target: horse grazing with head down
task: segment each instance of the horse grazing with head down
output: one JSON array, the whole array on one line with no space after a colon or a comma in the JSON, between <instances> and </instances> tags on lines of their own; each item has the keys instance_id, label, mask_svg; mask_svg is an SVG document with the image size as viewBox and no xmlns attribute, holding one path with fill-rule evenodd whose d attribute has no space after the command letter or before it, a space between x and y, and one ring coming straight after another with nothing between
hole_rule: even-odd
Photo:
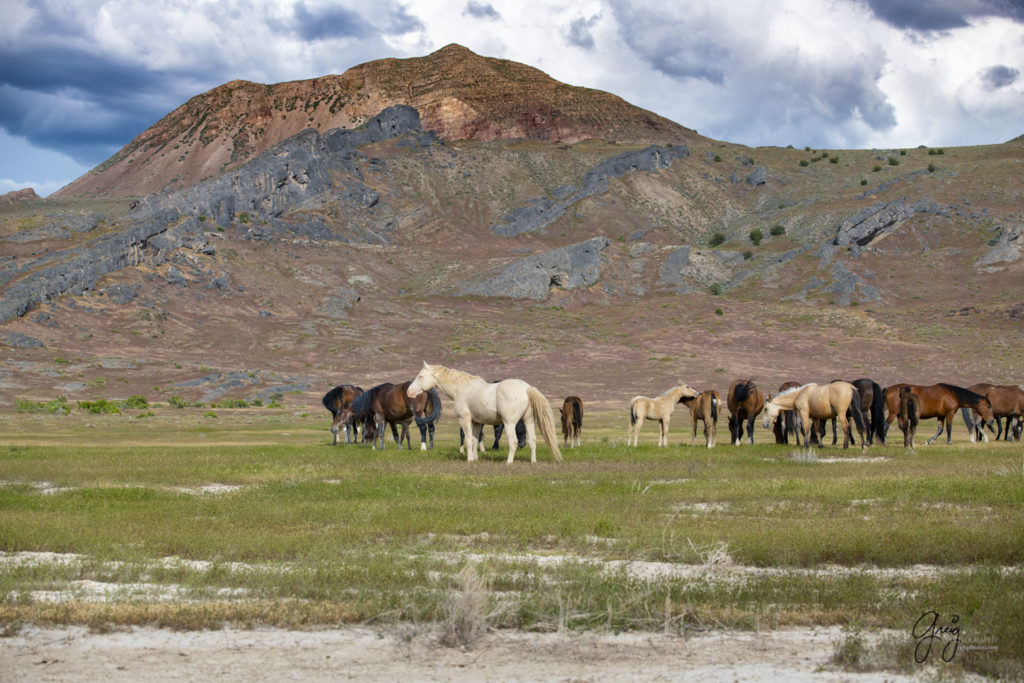
<instances>
[{"instance_id":1,"label":"horse grazing with head down","mask_svg":"<svg viewBox=\"0 0 1024 683\"><path fill-rule=\"evenodd\" d=\"M920 412L920 401L908 385L904 385L899 388L899 406L897 417L899 426L904 435L904 447L914 450L916 430L919 420L918 416Z\"/></svg>"},{"instance_id":2,"label":"horse grazing with head down","mask_svg":"<svg viewBox=\"0 0 1024 683\"><path fill-rule=\"evenodd\" d=\"M860 404L860 398L856 389L850 383L838 381L827 384L809 384L788 390L770 398L764 404L763 426L768 429L783 410L793 410L797 413L804 444L808 444L809 430L813 420L825 420L836 417L843 427L844 439L844 448L848 447L853 438L850 424L847 416L848 410L852 415L860 437L862 450L867 447L864 436L866 424Z\"/></svg>"},{"instance_id":3,"label":"horse grazing with head down","mask_svg":"<svg viewBox=\"0 0 1024 683\"><path fill-rule=\"evenodd\" d=\"M753 445L753 433L755 417L764 409L764 396L752 380L736 380L730 387L727 397L728 408L732 414L729 420L729 424L731 440L734 445L741 445L743 434L743 426L746 421L746 431L749 443Z\"/></svg>"},{"instance_id":4,"label":"horse grazing with head down","mask_svg":"<svg viewBox=\"0 0 1024 683\"><path fill-rule=\"evenodd\" d=\"M579 447L581 434L583 409L582 406L582 400L577 396L570 396L565 398L561 410L561 420L564 443L566 447L572 446Z\"/></svg>"},{"instance_id":5,"label":"horse grazing with head down","mask_svg":"<svg viewBox=\"0 0 1024 683\"><path fill-rule=\"evenodd\" d=\"M987 383L979 383L968 387L968 390L984 396L990 400L996 425L996 441L1003 437L1007 442L1013 438L1011 426L1015 420L1020 420L1024 415L1024 388L1018 385L995 385ZM963 408L962 412L965 422L968 422L969 414L967 408ZM1006 418L1006 426L1004 430L1001 418ZM976 430L979 435L983 433L980 428Z\"/></svg>"},{"instance_id":6,"label":"horse grazing with head down","mask_svg":"<svg viewBox=\"0 0 1024 683\"><path fill-rule=\"evenodd\" d=\"M775 421L773 429L776 444L788 444L790 436L794 439L797 445L800 445L799 429L796 419L796 413L791 410L783 410ZM780 393L792 388L802 386L802 382L788 381L780 385L778 392Z\"/></svg>"},{"instance_id":7,"label":"horse grazing with head down","mask_svg":"<svg viewBox=\"0 0 1024 683\"><path fill-rule=\"evenodd\" d=\"M658 420L660 429L658 446L667 446L670 420L676 405L681 402L684 397L694 397L699 393L686 383L680 383L654 398L650 398L640 395L634 397L630 403L630 421L628 439L628 443L634 446L638 445L639 434L646 419Z\"/></svg>"},{"instance_id":8,"label":"horse grazing with head down","mask_svg":"<svg viewBox=\"0 0 1024 683\"><path fill-rule=\"evenodd\" d=\"M720 396L716 390L710 390L699 393L696 397L684 397L681 401L689 407L692 432L691 446L696 446L697 422L702 421L704 425L704 433L707 448L714 448L716 439L717 423L720 406Z\"/></svg>"},{"instance_id":9,"label":"horse grazing with head down","mask_svg":"<svg viewBox=\"0 0 1024 683\"><path fill-rule=\"evenodd\" d=\"M337 418L339 412L344 408L351 404L354 399L365 392L362 388L349 384L343 384L333 388L323 396L322 403L326 409L330 411L333 418ZM352 425L346 425L345 431L346 437L346 443L352 443ZM334 430L332 423L333 445L338 445L338 432Z\"/></svg>"},{"instance_id":10,"label":"horse grazing with head down","mask_svg":"<svg viewBox=\"0 0 1024 683\"><path fill-rule=\"evenodd\" d=\"M945 383L930 385L912 385L898 384L885 388L885 399L888 412L887 427L898 416L899 406L899 388L908 385L920 402L919 420L934 418L938 418L938 429L936 434L926 442L930 444L938 439L945 428L947 437L947 445L951 443L952 421L958 409L969 408L979 415L980 421L976 423L965 417L971 443L976 441L975 426L987 427L994 433L992 425L994 418L991 401L986 397L962 387ZM982 431L983 438L987 443L988 437Z\"/></svg>"},{"instance_id":11,"label":"horse grazing with head down","mask_svg":"<svg viewBox=\"0 0 1024 683\"><path fill-rule=\"evenodd\" d=\"M507 379L491 384L481 377L455 369L423 362L423 367L407 389L408 396L413 397L436 387L454 401L456 416L466 436L467 446L467 461L476 461L479 425L503 423L509 446L508 464L513 463L516 447L515 424L522 419L527 429L527 442L531 451L531 462L536 462L536 426L540 427L545 442L557 461L562 460L556 437L551 405L539 390L520 379Z\"/></svg>"},{"instance_id":12,"label":"horse grazing with head down","mask_svg":"<svg viewBox=\"0 0 1024 683\"><path fill-rule=\"evenodd\" d=\"M424 394L415 400L407 398L406 393L409 383L399 384L383 383L370 389L356 399L336 417L331 429L336 433L341 427L357 422L372 423L374 427L373 447L383 449L385 440L385 425L390 425L393 437L400 448L404 441L411 447L411 439L409 426L414 419L421 432L421 450L427 450L429 433L429 448L433 448L434 426L441 413L441 401L436 392ZM400 436L396 427L402 424L402 432Z\"/></svg>"}]
</instances>

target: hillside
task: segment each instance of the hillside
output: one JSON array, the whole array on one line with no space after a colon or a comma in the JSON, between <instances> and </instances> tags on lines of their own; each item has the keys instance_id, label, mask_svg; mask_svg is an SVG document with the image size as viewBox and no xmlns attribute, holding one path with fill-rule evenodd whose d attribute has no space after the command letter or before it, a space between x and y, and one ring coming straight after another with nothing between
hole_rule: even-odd
<instances>
[{"instance_id":1,"label":"hillside","mask_svg":"<svg viewBox=\"0 0 1024 683\"><path fill-rule=\"evenodd\" d=\"M141 198L52 198L0 207L0 338L9 359L0 369L0 411L13 411L17 400L123 398L136 393L157 401L285 396L285 405L320 411L319 398L331 385L410 380L424 358L486 375L524 377L555 399L574 392L590 404L621 408L631 395L659 393L681 379L697 387L727 388L732 379L751 376L770 391L786 380L813 381L869 376L880 382L1021 382L1024 266L1021 257L1024 202L1018 184L1021 143L967 148L884 150L755 149L702 139L626 144L604 140L444 139L412 108L397 105L369 119L357 130L301 131L238 168L180 191Z\"/></svg>"},{"instance_id":2,"label":"hillside","mask_svg":"<svg viewBox=\"0 0 1024 683\"><path fill-rule=\"evenodd\" d=\"M422 58L377 60L353 67L343 74L270 85L235 80L193 98L143 132L107 161L56 193L56 197L143 195L167 189L182 189L243 163L304 129L356 128L386 108L399 103L418 109L425 128L445 140L525 139L572 142L592 138L625 143L678 142L697 138L694 132L604 92L564 84L531 67L507 60L482 57L454 43Z\"/></svg>"}]
</instances>

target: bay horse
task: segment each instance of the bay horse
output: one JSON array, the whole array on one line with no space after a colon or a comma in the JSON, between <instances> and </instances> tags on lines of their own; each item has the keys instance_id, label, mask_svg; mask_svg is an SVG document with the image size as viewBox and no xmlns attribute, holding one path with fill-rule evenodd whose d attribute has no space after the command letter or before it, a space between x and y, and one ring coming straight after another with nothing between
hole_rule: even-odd
<instances>
[{"instance_id":1,"label":"bay horse","mask_svg":"<svg viewBox=\"0 0 1024 683\"><path fill-rule=\"evenodd\" d=\"M795 411L791 410L783 410L773 425L773 431L776 444L788 444L791 434L797 445L800 445L800 432L797 424ZM801 382L787 381L780 385L778 392L780 393L792 388L802 386Z\"/></svg>"},{"instance_id":2,"label":"bay horse","mask_svg":"<svg viewBox=\"0 0 1024 683\"><path fill-rule=\"evenodd\" d=\"M894 385L886 388L885 395L888 413L887 426L898 416L899 406L899 387L909 386L920 402L919 420L934 418L938 418L938 431L927 443L931 444L938 439L944 429L946 430L947 444L951 444L952 421L957 410L965 407L975 411L980 417L982 427L986 426L994 432L991 424L994 420L991 402L986 397L962 387L946 383L940 383L932 385ZM966 420L971 442L975 442L975 425L971 420ZM983 439L987 441L987 435L983 434Z\"/></svg>"},{"instance_id":3,"label":"bay horse","mask_svg":"<svg viewBox=\"0 0 1024 683\"><path fill-rule=\"evenodd\" d=\"M669 426L672 414L677 404L681 402L684 397L695 397L699 393L688 385L681 382L654 398L650 398L640 395L634 397L630 403L630 421L628 439L628 443L634 446L638 445L639 434L646 419L658 420L660 427L658 446L667 446Z\"/></svg>"},{"instance_id":4,"label":"bay horse","mask_svg":"<svg viewBox=\"0 0 1024 683\"><path fill-rule=\"evenodd\" d=\"M911 390L909 385L902 385L899 390L899 407L897 417L899 426L904 435L904 447L913 450L915 445L916 428L919 421L920 407L920 402L916 394Z\"/></svg>"},{"instance_id":5,"label":"bay horse","mask_svg":"<svg viewBox=\"0 0 1024 683\"><path fill-rule=\"evenodd\" d=\"M753 381L749 380L735 380L730 387L727 397L727 404L731 414L729 421L730 436L733 444L739 446L742 442L744 421L746 424L746 431L749 443L753 444L753 433L755 417L764 409L764 397Z\"/></svg>"},{"instance_id":6,"label":"bay horse","mask_svg":"<svg viewBox=\"0 0 1024 683\"><path fill-rule=\"evenodd\" d=\"M1024 416L1024 388L1018 385L995 385L987 383L979 383L968 387L968 390L984 396L989 399L997 428L995 437L997 441L1001 438L1009 442L1012 437L1010 424ZM963 408L962 413L966 423L969 414L967 408ZM1006 428L1003 430L1002 418L1006 418ZM978 428L978 434L983 433Z\"/></svg>"},{"instance_id":7,"label":"bay horse","mask_svg":"<svg viewBox=\"0 0 1024 683\"><path fill-rule=\"evenodd\" d=\"M862 451L867 446L864 438L865 422L860 405L860 398L855 387L848 382L838 381L827 384L809 384L790 389L770 398L764 404L763 426L768 429L778 417L781 411L787 409L793 410L799 415L800 427L805 446L808 442L809 431L812 420L837 418L843 427L845 449L853 439L850 422L847 417L847 411L851 412L860 437Z\"/></svg>"},{"instance_id":8,"label":"bay horse","mask_svg":"<svg viewBox=\"0 0 1024 683\"><path fill-rule=\"evenodd\" d=\"M522 419L527 429L527 442L531 451L531 462L536 462L536 426L539 426L545 442L558 462L562 457L556 439L552 408L541 392L521 379L508 379L492 383L470 373L436 364L432 365L424 361L423 367L408 387L406 394L411 398L436 387L454 400L456 417L466 436L467 446L467 461L477 461L479 425L503 423L509 445L508 465L513 462L516 449L515 424Z\"/></svg>"},{"instance_id":9,"label":"bay horse","mask_svg":"<svg viewBox=\"0 0 1024 683\"><path fill-rule=\"evenodd\" d=\"M719 393L713 389L699 393L696 397L684 397L681 401L689 407L690 413L692 433L691 446L696 446L697 420L704 422L704 432L707 449L715 446L719 408L721 402Z\"/></svg>"},{"instance_id":10,"label":"bay horse","mask_svg":"<svg viewBox=\"0 0 1024 683\"><path fill-rule=\"evenodd\" d=\"M421 450L427 450L429 437L429 448L433 448L434 425L441 415L441 401L437 392L427 392L411 400L406 394L410 382L400 384L384 383L374 387L359 397L347 408L342 410L332 426L332 431L339 430L341 426L358 421L372 421L375 428L374 448L384 449L385 439L385 426L390 425L393 437L400 448L406 442L411 450L411 437L409 427L414 419L421 433ZM399 423L403 427L400 435L397 429Z\"/></svg>"},{"instance_id":11,"label":"bay horse","mask_svg":"<svg viewBox=\"0 0 1024 683\"><path fill-rule=\"evenodd\" d=\"M561 410L561 421L564 443L566 447L572 446L575 447L580 447L580 440L582 424L582 416L583 412L582 401L578 396L570 396L565 398Z\"/></svg>"},{"instance_id":12,"label":"bay horse","mask_svg":"<svg viewBox=\"0 0 1024 683\"><path fill-rule=\"evenodd\" d=\"M343 384L333 388L323 396L322 403L327 410L331 412L333 418L337 418L338 413L344 408L348 406L355 398L364 393L363 388L348 384ZM346 425L345 429L346 443L352 443L352 425ZM338 445L338 433L332 429L333 439L333 445Z\"/></svg>"}]
</instances>

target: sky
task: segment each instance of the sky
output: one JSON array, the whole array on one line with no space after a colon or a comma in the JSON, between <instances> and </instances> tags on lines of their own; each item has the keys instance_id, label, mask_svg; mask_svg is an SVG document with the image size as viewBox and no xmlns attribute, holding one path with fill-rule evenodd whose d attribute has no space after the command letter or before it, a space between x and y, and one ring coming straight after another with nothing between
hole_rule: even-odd
<instances>
[{"instance_id":1,"label":"sky","mask_svg":"<svg viewBox=\"0 0 1024 683\"><path fill-rule=\"evenodd\" d=\"M715 139L757 147L769 145L822 149L937 147L1002 143L1024 133L1024 0L425 0L358 2L325 0L2 0L4 20L0 25L0 194L29 186L45 197L105 160L140 133L193 96L237 78L266 84L342 73L350 67L378 58L423 56L456 42L482 55L518 61L539 68L561 82L607 91Z\"/></svg>"}]
</instances>

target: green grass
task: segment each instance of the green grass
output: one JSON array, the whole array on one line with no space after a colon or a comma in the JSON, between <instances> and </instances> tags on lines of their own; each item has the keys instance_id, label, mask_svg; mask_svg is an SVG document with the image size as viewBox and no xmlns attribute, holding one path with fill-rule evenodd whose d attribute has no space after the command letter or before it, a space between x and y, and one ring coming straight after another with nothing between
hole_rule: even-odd
<instances>
[{"instance_id":1,"label":"green grass","mask_svg":"<svg viewBox=\"0 0 1024 683\"><path fill-rule=\"evenodd\" d=\"M75 553L69 563L0 564L0 623L31 621L107 625L147 623L178 628L213 628L224 622L293 626L361 621L441 621L461 568L474 564L490 586L491 626L539 630L555 628L678 631L715 626L738 628L851 623L906 631L926 609L960 616L964 632L995 638L997 651L965 653L957 666L985 673L1012 672L1024 648L1018 625L1024 616L1024 483L1019 445L899 448L819 449L817 461L795 458L787 446L626 448L619 415L593 416L580 449L564 449L564 463L554 463L545 447L538 446L538 463L505 464L504 449L470 465L457 452L453 423L442 424L434 452L331 445L326 420L230 411L212 426L194 411L166 408L140 425L125 416L19 416L0 425L0 550ZM59 589L83 580L179 587L169 603L126 594L112 604L90 602L85 596L54 603L32 597L34 591ZM689 439L689 426L683 416L673 424L672 443ZM646 575L642 563L653 563L669 573ZM733 566L737 572L715 572L715 566ZM640 440L654 442L653 427Z\"/></svg>"}]
</instances>

